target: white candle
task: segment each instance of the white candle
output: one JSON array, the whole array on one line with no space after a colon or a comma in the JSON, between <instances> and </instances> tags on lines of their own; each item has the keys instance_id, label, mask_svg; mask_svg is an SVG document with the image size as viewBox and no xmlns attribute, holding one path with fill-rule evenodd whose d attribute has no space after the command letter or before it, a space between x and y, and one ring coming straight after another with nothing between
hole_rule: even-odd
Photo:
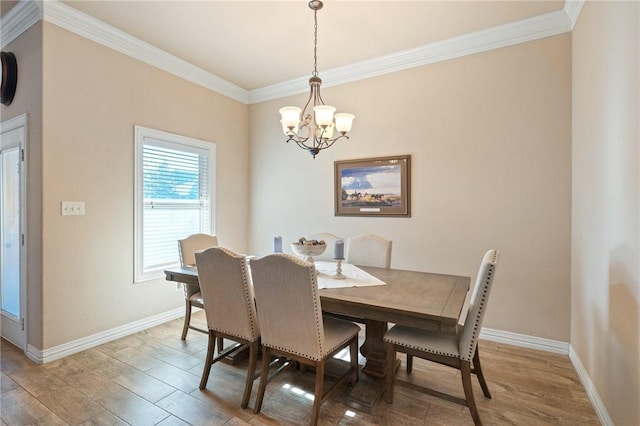
<instances>
[{"instance_id":1,"label":"white candle","mask_svg":"<svg viewBox=\"0 0 640 426\"><path fill-rule=\"evenodd\" d=\"M343 259L344 257L344 241L342 240L338 240L335 242L334 253L334 258L337 259Z\"/></svg>"}]
</instances>

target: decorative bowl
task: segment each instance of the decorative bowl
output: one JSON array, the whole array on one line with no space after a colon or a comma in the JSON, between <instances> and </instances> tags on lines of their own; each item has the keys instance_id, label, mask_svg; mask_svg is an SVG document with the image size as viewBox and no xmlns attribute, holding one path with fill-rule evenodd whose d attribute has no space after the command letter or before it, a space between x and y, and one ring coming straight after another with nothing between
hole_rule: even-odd
<instances>
[{"instance_id":1,"label":"decorative bowl","mask_svg":"<svg viewBox=\"0 0 640 426\"><path fill-rule=\"evenodd\" d=\"M324 253L326 249L326 243L311 245L312 244L306 245L298 242L291 243L291 248L294 253L299 256L304 257L304 261L313 262L313 256L318 256Z\"/></svg>"}]
</instances>

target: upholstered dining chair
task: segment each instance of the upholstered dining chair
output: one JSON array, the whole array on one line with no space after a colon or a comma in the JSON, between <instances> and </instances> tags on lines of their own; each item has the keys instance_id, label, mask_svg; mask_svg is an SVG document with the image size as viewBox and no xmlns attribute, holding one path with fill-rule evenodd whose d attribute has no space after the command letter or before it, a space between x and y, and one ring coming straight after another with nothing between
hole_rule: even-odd
<instances>
[{"instance_id":1,"label":"upholstered dining chair","mask_svg":"<svg viewBox=\"0 0 640 426\"><path fill-rule=\"evenodd\" d=\"M387 356L387 371L393 372L396 358L396 352L403 352L410 355L458 369L461 373L464 395L464 399L410 382L398 380L394 374L388 374L385 382L385 401L389 403L393 402L394 385L397 384L469 407L475 425L482 425L478 412L473 394L471 379L471 373L476 374L485 397L491 398L481 367L478 346L478 340L499 256L499 250L492 249L486 252L481 263L464 324L459 329L458 335L451 335L398 325L393 326L385 335L384 339Z\"/></svg>"},{"instance_id":2,"label":"upholstered dining chair","mask_svg":"<svg viewBox=\"0 0 640 426\"><path fill-rule=\"evenodd\" d=\"M216 246L218 246L218 240L216 236L207 234L198 233L189 236L178 241L178 246L181 266L196 266L195 252L201 250ZM206 333L208 331L191 325L191 315L193 307L204 308L202 297L199 287L183 285L185 301L185 313L183 329L181 340L185 340L189 329L192 329L201 332Z\"/></svg>"},{"instance_id":3,"label":"upholstered dining chair","mask_svg":"<svg viewBox=\"0 0 640 426\"><path fill-rule=\"evenodd\" d=\"M346 250L346 262L352 264L363 266L368 266L386 268L390 268L391 260L392 241L373 234L369 234L349 237Z\"/></svg>"},{"instance_id":4,"label":"upholstered dining chair","mask_svg":"<svg viewBox=\"0 0 640 426\"><path fill-rule=\"evenodd\" d=\"M246 409L250 397L255 374L260 340L260 331L256 315L253 288L245 256L233 252L225 248L213 247L195 254L201 292L203 299L208 329L208 349L199 389L205 389L212 365L237 348L232 345L214 357L215 341L220 338L227 338L249 347L249 364L241 407Z\"/></svg>"},{"instance_id":5,"label":"upholstered dining chair","mask_svg":"<svg viewBox=\"0 0 640 426\"><path fill-rule=\"evenodd\" d=\"M326 249L324 253L318 256L313 256L314 260L323 261L334 261L334 256L335 242L338 240L344 239L335 235L331 233L325 232L319 232L321 233L312 234L310 239L314 239L319 241L324 240L326 244Z\"/></svg>"},{"instance_id":6,"label":"upholstered dining chair","mask_svg":"<svg viewBox=\"0 0 640 426\"><path fill-rule=\"evenodd\" d=\"M350 378L352 385L358 380L358 334L360 327L350 322L330 317L323 317L318 288L316 270L314 265L287 254L278 253L250 260L251 271L255 291L258 319L261 325L262 357L262 368L260 384L255 404L254 413L260 413L267 382L268 369L267 365L271 356L283 356L298 363L315 367L315 382L314 399L310 424L317 425L321 404L343 383ZM339 351L348 346L350 350L350 368L325 391L324 387L325 364Z\"/></svg>"}]
</instances>

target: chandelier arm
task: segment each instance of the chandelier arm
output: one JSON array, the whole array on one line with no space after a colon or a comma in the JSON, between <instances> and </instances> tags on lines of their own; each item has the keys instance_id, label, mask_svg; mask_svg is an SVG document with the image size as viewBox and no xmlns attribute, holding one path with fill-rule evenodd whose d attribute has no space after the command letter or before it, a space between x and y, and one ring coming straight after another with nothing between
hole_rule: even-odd
<instances>
[{"instance_id":1,"label":"chandelier arm","mask_svg":"<svg viewBox=\"0 0 640 426\"><path fill-rule=\"evenodd\" d=\"M301 117L301 122L304 122L305 117L307 108L312 100L313 98L314 102L314 106L315 105L315 101L314 96L315 90L314 92L313 87L311 87L311 89L308 99L302 110ZM311 86L311 82L310 85Z\"/></svg>"},{"instance_id":2,"label":"chandelier arm","mask_svg":"<svg viewBox=\"0 0 640 426\"><path fill-rule=\"evenodd\" d=\"M346 135L341 135L337 137L336 138L327 140L325 143L325 145L322 149L330 148L335 142L343 138L349 139L350 138Z\"/></svg>"},{"instance_id":3,"label":"chandelier arm","mask_svg":"<svg viewBox=\"0 0 640 426\"><path fill-rule=\"evenodd\" d=\"M321 105L325 105L325 104L322 98L321 93L320 86L318 86L317 89L316 98Z\"/></svg>"},{"instance_id":4,"label":"chandelier arm","mask_svg":"<svg viewBox=\"0 0 640 426\"><path fill-rule=\"evenodd\" d=\"M302 148L307 149L307 148L306 144L302 141L294 139L294 143L295 141L297 145Z\"/></svg>"},{"instance_id":5,"label":"chandelier arm","mask_svg":"<svg viewBox=\"0 0 640 426\"><path fill-rule=\"evenodd\" d=\"M309 138L307 138L303 140L299 140L293 139L293 141L301 148L307 150L311 150L317 147L315 146L310 146L306 144L306 143Z\"/></svg>"},{"instance_id":6,"label":"chandelier arm","mask_svg":"<svg viewBox=\"0 0 640 426\"><path fill-rule=\"evenodd\" d=\"M290 135L288 141L292 141L299 145L302 144L304 145L309 139L310 137L308 134L306 137L302 137L298 135Z\"/></svg>"}]
</instances>

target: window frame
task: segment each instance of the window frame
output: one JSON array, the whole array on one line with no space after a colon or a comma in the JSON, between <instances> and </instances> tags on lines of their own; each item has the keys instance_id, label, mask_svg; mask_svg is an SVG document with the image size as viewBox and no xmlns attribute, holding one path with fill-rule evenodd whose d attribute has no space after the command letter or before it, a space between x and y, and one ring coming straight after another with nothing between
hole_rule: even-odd
<instances>
[{"instance_id":1,"label":"window frame","mask_svg":"<svg viewBox=\"0 0 640 426\"><path fill-rule=\"evenodd\" d=\"M166 132L141 126L135 125L134 130L134 218L134 284L162 278L164 269L179 265L179 258L176 240L176 263L154 268L145 268L143 264L144 228L144 188L143 184L144 158L144 148L146 144L187 152L202 154L204 152L208 155L209 161L207 173L209 193L209 229L205 231L215 235L215 194L216 147L215 143Z\"/></svg>"}]
</instances>

